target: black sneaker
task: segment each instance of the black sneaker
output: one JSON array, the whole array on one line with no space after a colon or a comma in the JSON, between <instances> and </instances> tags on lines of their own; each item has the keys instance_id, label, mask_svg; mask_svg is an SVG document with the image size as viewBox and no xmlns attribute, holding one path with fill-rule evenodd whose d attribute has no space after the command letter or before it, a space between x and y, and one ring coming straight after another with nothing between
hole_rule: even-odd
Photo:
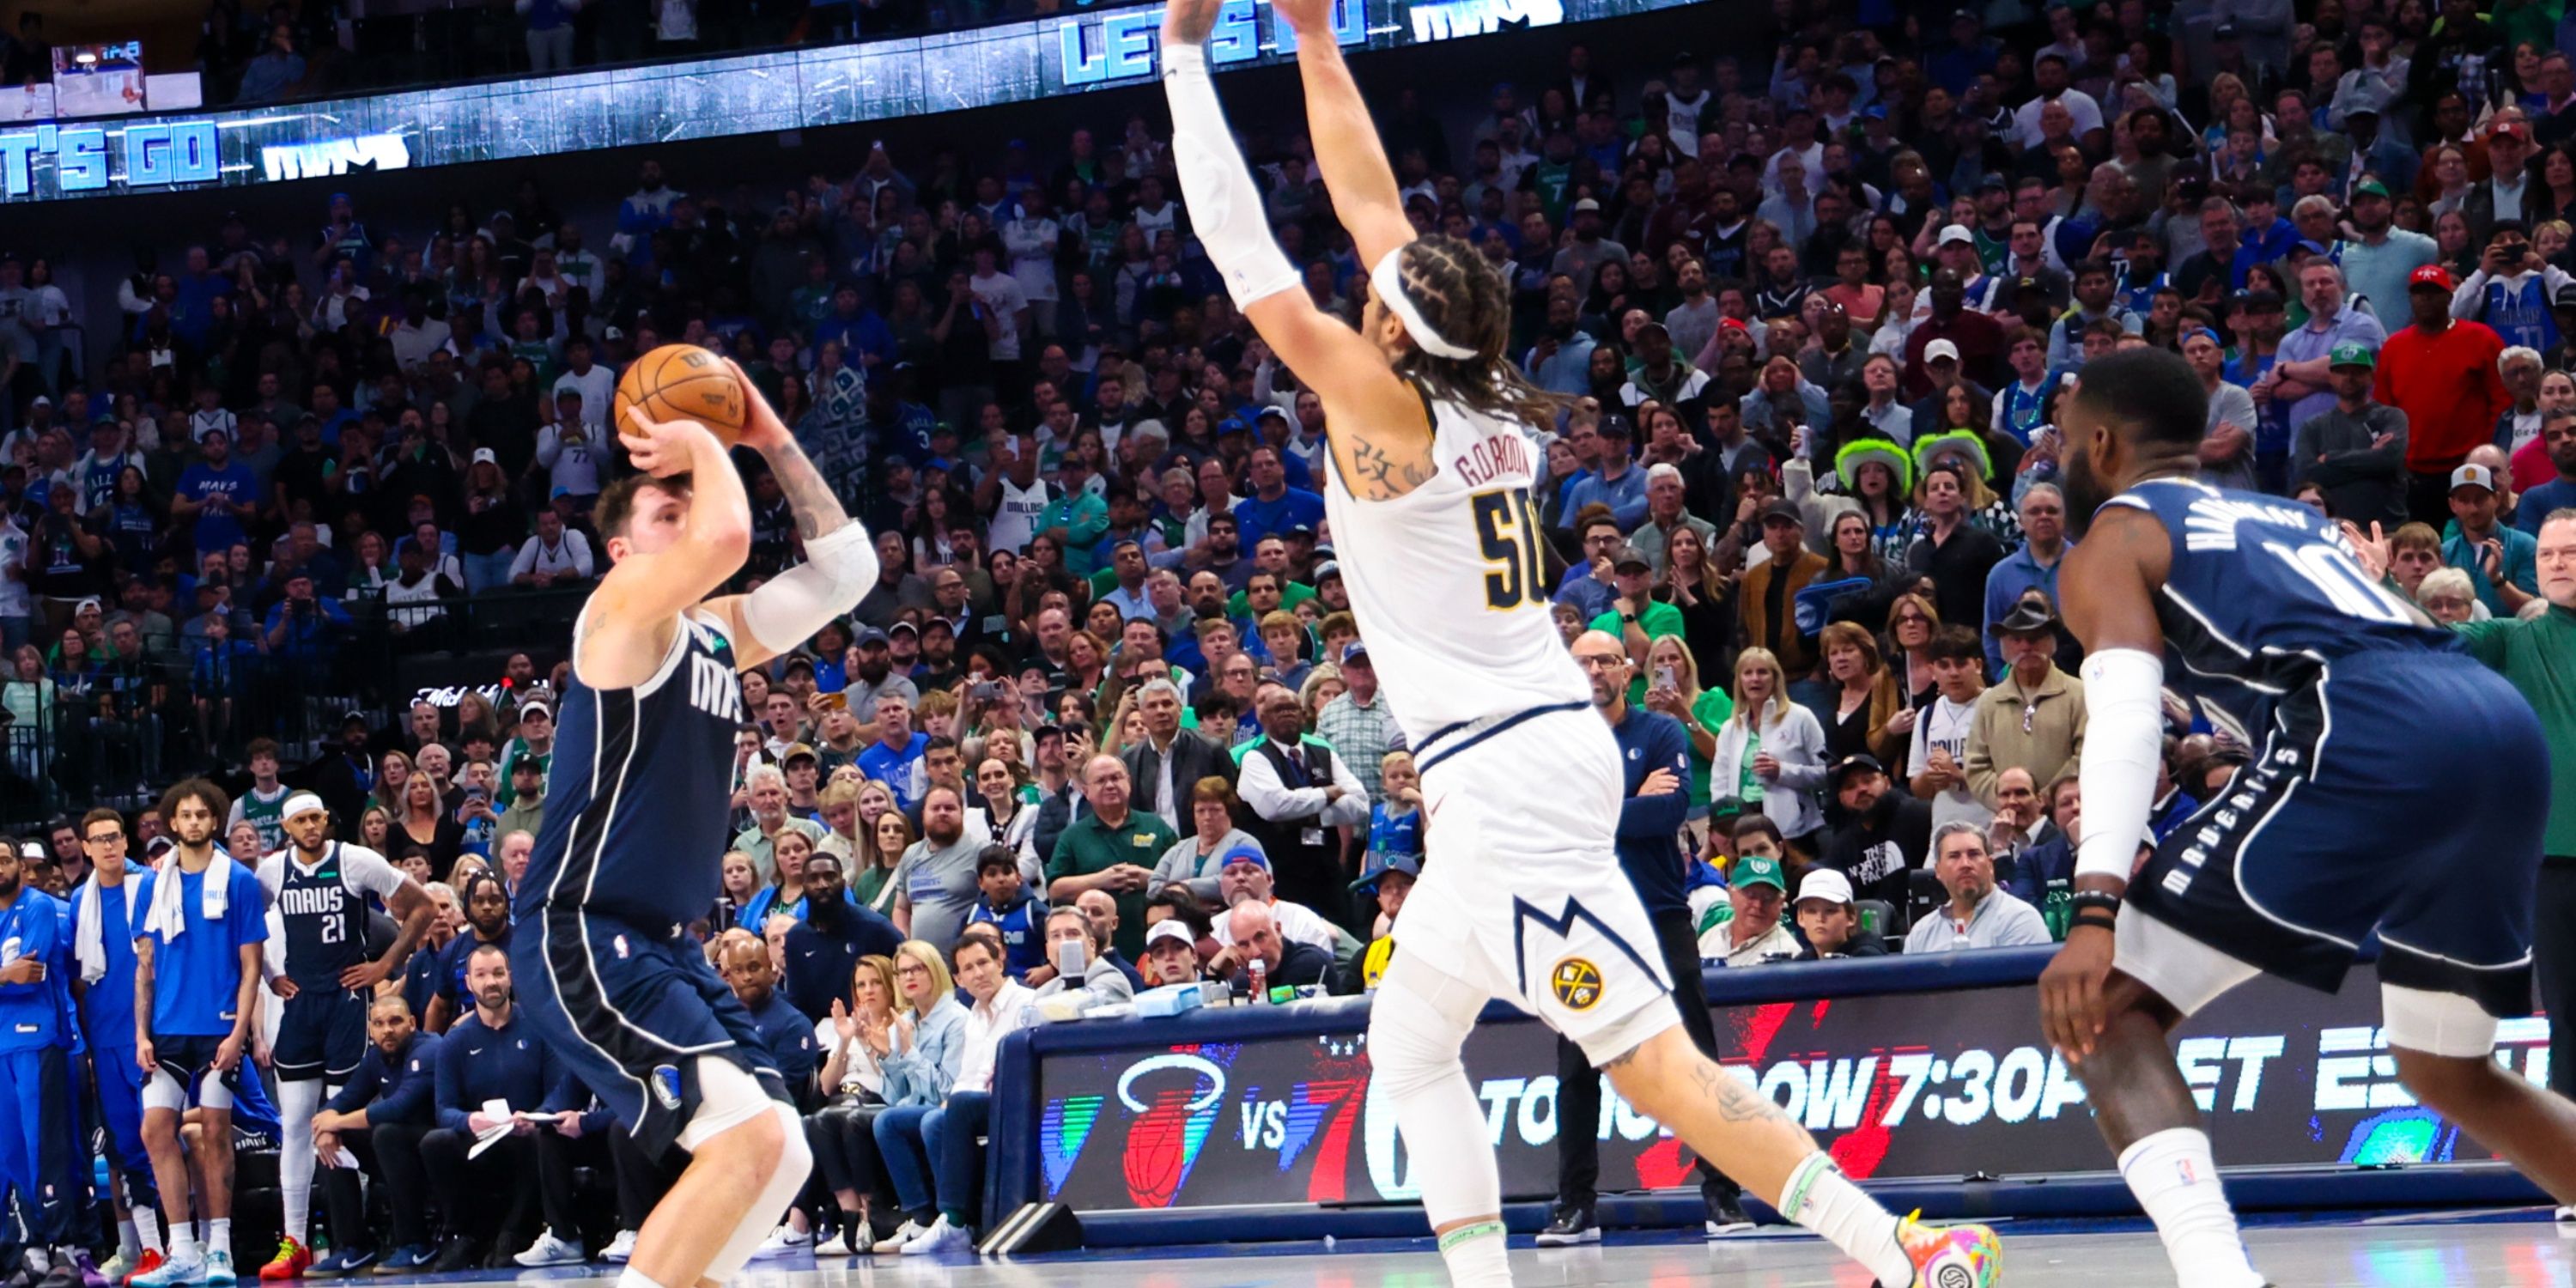
<instances>
[{"instance_id":1,"label":"black sneaker","mask_svg":"<svg viewBox=\"0 0 2576 1288\"><path fill-rule=\"evenodd\" d=\"M1552 1222L1536 1236L1537 1245L1544 1247L1558 1247L1601 1242L1602 1235L1593 1208L1588 1206L1560 1208Z\"/></svg>"},{"instance_id":2,"label":"black sneaker","mask_svg":"<svg viewBox=\"0 0 2576 1288\"><path fill-rule=\"evenodd\" d=\"M449 1238L441 1248L437 1257L431 1264L428 1272L432 1274L446 1274L476 1268L479 1263L478 1249L471 1238L457 1234Z\"/></svg>"},{"instance_id":3,"label":"black sneaker","mask_svg":"<svg viewBox=\"0 0 2576 1288\"><path fill-rule=\"evenodd\" d=\"M1705 1235L1711 1239L1753 1230L1756 1224L1742 1206L1738 1192L1730 1188L1708 1194L1706 1201Z\"/></svg>"}]
</instances>

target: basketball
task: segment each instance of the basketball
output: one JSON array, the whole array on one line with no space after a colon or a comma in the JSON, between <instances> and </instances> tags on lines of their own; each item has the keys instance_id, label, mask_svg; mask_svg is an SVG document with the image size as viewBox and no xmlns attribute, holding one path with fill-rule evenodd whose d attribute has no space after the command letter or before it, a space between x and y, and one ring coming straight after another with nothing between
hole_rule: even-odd
<instances>
[{"instance_id":1,"label":"basketball","mask_svg":"<svg viewBox=\"0 0 2576 1288\"><path fill-rule=\"evenodd\" d=\"M698 346L675 343L655 348L634 361L618 380L614 400L616 421L621 430L630 430L629 414L639 408L654 421L692 420L702 423L728 448L739 440L747 417L747 396L729 367L714 354Z\"/></svg>"}]
</instances>

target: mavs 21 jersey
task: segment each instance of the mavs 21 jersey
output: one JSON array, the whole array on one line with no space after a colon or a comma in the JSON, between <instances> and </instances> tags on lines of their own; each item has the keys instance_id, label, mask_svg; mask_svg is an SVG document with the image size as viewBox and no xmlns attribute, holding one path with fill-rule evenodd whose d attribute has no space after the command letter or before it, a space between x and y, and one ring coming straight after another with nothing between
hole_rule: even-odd
<instances>
[{"instance_id":1,"label":"mavs 21 jersey","mask_svg":"<svg viewBox=\"0 0 2576 1288\"><path fill-rule=\"evenodd\" d=\"M293 845L269 855L258 864L258 875L284 930L285 973L303 990L336 991L341 971L370 959L363 940L370 898L382 902L400 889L404 878L380 853L365 847L332 842L320 862L308 870L298 860L299 852Z\"/></svg>"},{"instance_id":2,"label":"mavs 21 jersey","mask_svg":"<svg viewBox=\"0 0 2576 1288\"><path fill-rule=\"evenodd\" d=\"M523 921L547 905L579 907L658 933L704 916L720 889L720 860L729 843L729 766L743 710L733 650L716 619L694 610L682 614L669 651L651 678L629 689L594 690L584 682L576 665L560 706L545 819L525 878L514 896L514 914Z\"/></svg>"},{"instance_id":3,"label":"mavs 21 jersey","mask_svg":"<svg viewBox=\"0 0 2576 1288\"><path fill-rule=\"evenodd\" d=\"M2362 570L2338 528L2310 508L2279 497L2212 487L2192 479L2164 478L2144 482L2106 504L2148 511L2163 524L2171 544L2170 571L2155 604L2166 641L2168 682L2192 697L2203 714L2247 746L2260 745L2278 699L2321 678L2325 665L2352 654L2374 652L2460 653L2462 648L2448 631L2424 623Z\"/></svg>"},{"instance_id":4,"label":"mavs 21 jersey","mask_svg":"<svg viewBox=\"0 0 2576 1288\"><path fill-rule=\"evenodd\" d=\"M1433 733L1464 722L1569 703L1588 704L1590 687L1558 636L1551 613L1539 512L1531 493L1535 447L1520 424L1426 396L1436 473L1404 496L1377 501L1354 497L1333 463L1325 503L1353 611L1408 742L1422 749Z\"/></svg>"}]
</instances>

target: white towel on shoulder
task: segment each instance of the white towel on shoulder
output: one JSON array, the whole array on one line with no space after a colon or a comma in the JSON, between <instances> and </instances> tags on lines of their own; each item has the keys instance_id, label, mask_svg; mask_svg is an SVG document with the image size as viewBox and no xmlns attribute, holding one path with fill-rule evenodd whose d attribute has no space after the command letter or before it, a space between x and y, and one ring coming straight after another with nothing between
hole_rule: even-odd
<instances>
[{"instance_id":1,"label":"white towel on shoulder","mask_svg":"<svg viewBox=\"0 0 2576 1288\"><path fill-rule=\"evenodd\" d=\"M140 933L160 935L165 941L175 939L185 931L186 925L181 902L183 881L175 850L156 879L153 898ZM200 911L207 925L224 921L235 863L222 847L217 846L203 876Z\"/></svg>"}]
</instances>

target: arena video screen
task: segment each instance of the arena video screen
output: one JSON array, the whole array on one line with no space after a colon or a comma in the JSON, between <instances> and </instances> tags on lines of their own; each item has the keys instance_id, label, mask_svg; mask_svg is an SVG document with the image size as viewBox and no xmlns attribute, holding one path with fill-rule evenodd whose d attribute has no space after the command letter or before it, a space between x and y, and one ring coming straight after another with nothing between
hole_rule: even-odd
<instances>
[{"instance_id":1,"label":"arena video screen","mask_svg":"<svg viewBox=\"0 0 2576 1288\"><path fill-rule=\"evenodd\" d=\"M1042 1058L1039 1160L1045 1197L1084 1210L1397 1202L1418 1198L1390 1107L1371 1095L1364 1036L1356 1032ZM1854 1177L1890 1179L2108 1171L2110 1163L2077 1081L2042 1041L2033 984L1951 993L1871 996L1713 1008L1724 1063L1808 1127ZM2495 1156L2407 1096L2378 1030L2378 980L2364 965L2331 997L2265 978L2237 990L2183 1027L2177 1051L2210 1125L2222 1167L2470 1162ZM1483 1104L1507 1199L1545 1199L1554 1192L1557 1132L1556 1038L1535 1021L1481 1026L1468 1043L1464 1063ZM1691 1153L1605 1089L1599 1122L1602 1190L1657 1189L1690 1184ZM2545 1084L2549 1059L2544 1019L2506 1022L2497 1057L2511 1072Z\"/></svg>"},{"instance_id":2,"label":"arena video screen","mask_svg":"<svg viewBox=\"0 0 2576 1288\"><path fill-rule=\"evenodd\" d=\"M593 70L315 102L0 130L0 204L309 179L861 123L1055 98L1066 94L1153 83L1160 5L1113 6L988 27L726 58ZM1335 39L1351 50L1396 48L1678 8L1704 0L1338 0ZM1296 38L1264 0L1226 0L1209 43L1209 61L1219 69L1291 61ZM0 121L53 110L52 104L14 106L0 96Z\"/></svg>"}]
</instances>

